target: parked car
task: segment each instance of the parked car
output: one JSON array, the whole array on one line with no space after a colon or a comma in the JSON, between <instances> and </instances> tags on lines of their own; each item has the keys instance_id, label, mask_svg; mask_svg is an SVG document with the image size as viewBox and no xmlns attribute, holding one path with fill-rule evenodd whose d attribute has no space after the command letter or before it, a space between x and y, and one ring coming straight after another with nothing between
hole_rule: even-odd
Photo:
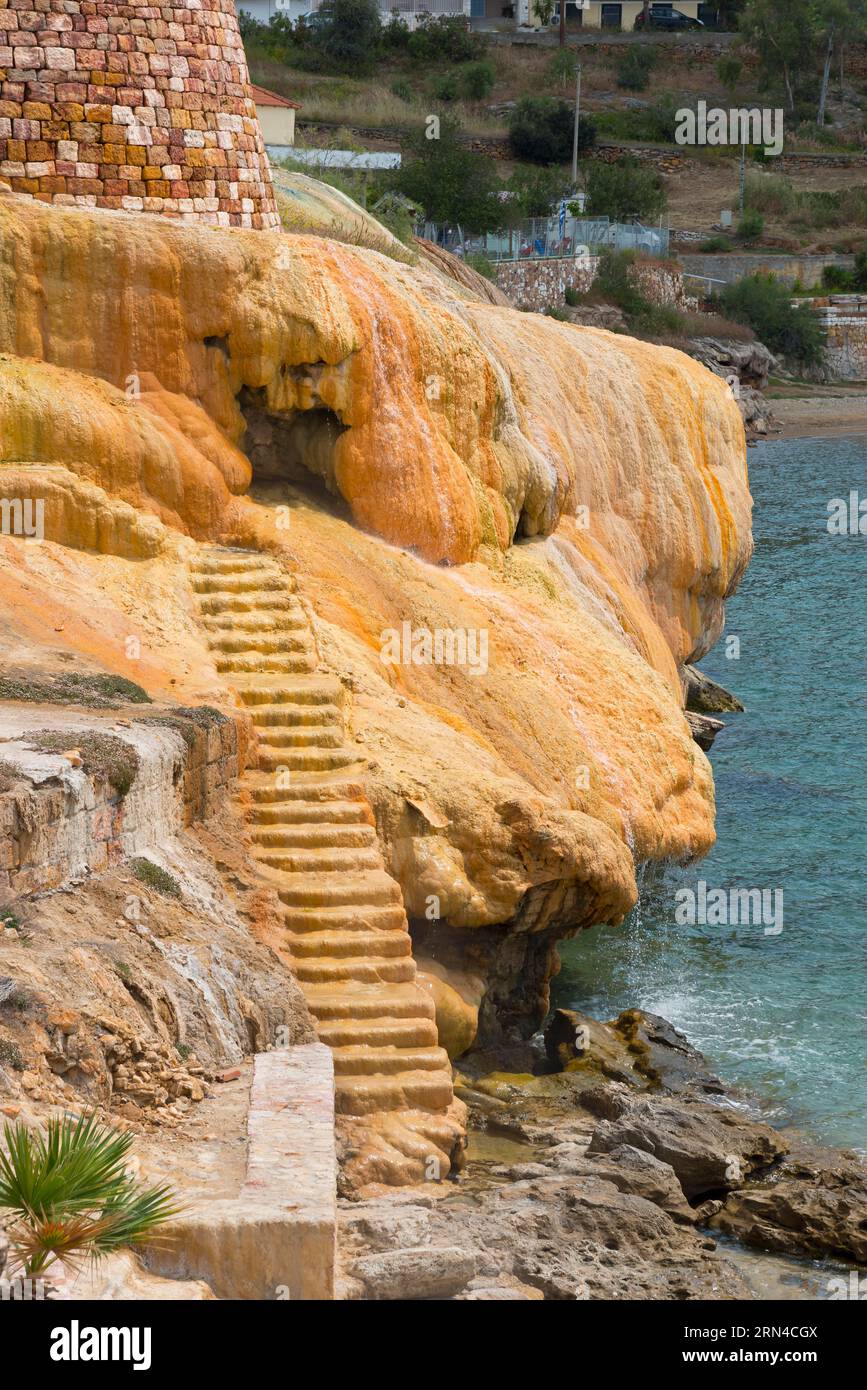
<instances>
[{"instance_id":1,"label":"parked car","mask_svg":"<svg viewBox=\"0 0 867 1390\"><path fill-rule=\"evenodd\" d=\"M649 13L649 28L658 30L671 31L705 27L703 21L692 17L674 9L666 10L652 9ZM635 19L635 29L641 29L644 24L644 13L642 11Z\"/></svg>"}]
</instances>

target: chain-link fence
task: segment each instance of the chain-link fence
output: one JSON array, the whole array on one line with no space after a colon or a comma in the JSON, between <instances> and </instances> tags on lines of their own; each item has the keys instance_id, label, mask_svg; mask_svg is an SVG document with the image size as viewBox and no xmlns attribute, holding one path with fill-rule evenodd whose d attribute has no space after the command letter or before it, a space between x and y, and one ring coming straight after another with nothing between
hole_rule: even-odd
<instances>
[{"instance_id":1,"label":"chain-link fence","mask_svg":"<svg viewBox=\"0 0 867 1390\"><path fill-rule=\"evenodd\" d=\"M626 223L613 222L607 217L587 218L555 213L547 217L530 219L512 227L481 235L466 235L461 227L428 222L418 225L418 234L459 255L481 255L493 262L597 254L603 249L630 250L658 258L667 258L669 249L669 229L667 225L649 227L637 221Z\"/></svg>"}]
</instances>

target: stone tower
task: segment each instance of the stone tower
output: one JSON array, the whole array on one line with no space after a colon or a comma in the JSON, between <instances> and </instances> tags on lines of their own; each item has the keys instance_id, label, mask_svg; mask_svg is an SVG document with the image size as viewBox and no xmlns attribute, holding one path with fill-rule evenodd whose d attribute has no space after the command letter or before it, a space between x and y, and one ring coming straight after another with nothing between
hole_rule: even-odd
<instances>
[{"instance_id":1,"label":"stone tower","mask_svg":"<svg viewBox=\"0 0 867 1390\"><path fill-rule=\"evenodd\" d=\"M0 176L18 190L55 203L160 213L187 221L266 229L280 226L266 156L249 85L247 66L233 0L186 0L185 4L151 0L110 3L106 0L0 0Z\"/></svg>"}]
</instances>

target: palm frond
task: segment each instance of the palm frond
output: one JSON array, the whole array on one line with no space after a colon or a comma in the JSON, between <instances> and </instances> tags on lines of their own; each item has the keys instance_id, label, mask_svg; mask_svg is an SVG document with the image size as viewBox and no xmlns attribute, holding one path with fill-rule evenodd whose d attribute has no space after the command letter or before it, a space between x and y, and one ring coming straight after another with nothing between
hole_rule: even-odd
<instances>
[{"instance_id":1,"label":"palm frond","mask_svg":"<svg viewBox=\"0 0 867 1390\"><path fill-rule=\"evenodd\" d=\"M49 1120L43 1134L20 1123L4 1126L5 1152L0 1149L0 1206L13 1214L10 1242L13 1253L29 1274L39 1273L58 1257L71 1264L75 1259L95 1258L124 1246L140 1242L181 1210L167 1185L144 1188L127 1172L126 1163L133 1137L104 1124L93 1112L77 1118L55 1117Z\"/></svg>"}]
</instances>

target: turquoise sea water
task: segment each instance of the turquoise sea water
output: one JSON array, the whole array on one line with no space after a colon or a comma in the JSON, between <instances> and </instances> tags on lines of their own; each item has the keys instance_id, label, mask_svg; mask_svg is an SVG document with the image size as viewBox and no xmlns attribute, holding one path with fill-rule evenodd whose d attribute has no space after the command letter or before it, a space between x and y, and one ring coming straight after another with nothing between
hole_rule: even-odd
<instances>
[{"instance_id":1,"label":"turquoise sea water","mask_svg":"<svg viewBox=\"0 0 867 1390\"><path fill-rule=\"evenodd\" d=\"M725 1080L748 1086L771 1103L777 1123L791 1122L837 1144L867 1147L867 549L867 536L830 536L827 503L856 489L867 499L867 437L861 439L776 441L749 450L756 553L739 592L728 604L726 634L740 638L740 659L726 659L723 641L700 666L742 698L746 713L722 716L728 724L711 751L717 791L717 844L707 859L687 867L655 867L643 873L641 902L622 928L597 928L566 944L552 1002L606 1018L635 1005L666 1016L703 1050ZM711 887L783 889L783 932L766 936L762 924L677 925L675 892L703 880Z\"/></svg>"}]
</instances>

